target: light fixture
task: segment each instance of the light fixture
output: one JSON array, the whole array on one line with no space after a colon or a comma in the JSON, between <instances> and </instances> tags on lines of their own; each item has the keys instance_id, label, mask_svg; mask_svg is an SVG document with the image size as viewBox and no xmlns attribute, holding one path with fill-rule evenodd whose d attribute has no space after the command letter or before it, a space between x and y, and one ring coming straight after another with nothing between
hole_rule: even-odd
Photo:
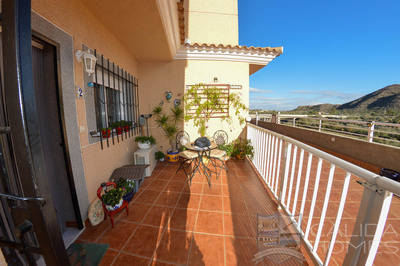
<instances>
[{"instance_id":1,"label":"light fixture","mask_svg":"<svg viewBox=\"0 0 400 266\"><path fill-rule=\"evenodd\" d=\"M83 57L83 59L85 70L85 72L88 73L89 77L95 71L95 67L97 59L92 53L91 55L89 48L87 52L79 50L77 50L75 54L78 62L81 62Z\"/></svg>"},{"instance_id":2,"label":"light fixture","mask_svg":"<svg viewBox=\"0 0 400 266\"><path fill-rule=\"evenodd\" d=\"M217 83L218 81L218 77L214 77L214 83Z\"/></svg>"}]
</instances>

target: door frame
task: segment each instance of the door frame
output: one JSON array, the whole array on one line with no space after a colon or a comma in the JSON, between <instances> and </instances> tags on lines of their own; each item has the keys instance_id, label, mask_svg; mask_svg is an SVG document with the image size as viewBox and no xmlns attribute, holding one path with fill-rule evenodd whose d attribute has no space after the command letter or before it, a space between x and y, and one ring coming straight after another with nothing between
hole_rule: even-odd
<instances>
[{"instance_id":1,"label":"door frame","mask_svg":"<svg viewBox=\"0 0 400 266\"><path fill-rule=\"evenodd\" d=\"M37 121L37 114L35 110L35 102L33 81L31 39L32 39L31 20L31 0L11 0L2 2L3 59L4 69L4 89L7 106L8 123L14 156L14 161L16 166L23 195L16 195L32 198L42 197L46 200L45 205L40 201L26 201L26 220L31 220L41 253L47 265L70 265L63 241L51 197L51 193L47 182L38 182L38 176L47 177L43 170L45 163L41 146L41 140L29 143L29 135L40 136L40 131L33 121ZM32 157L33 152L39 156Z\"/></svg>"}]
</instances>

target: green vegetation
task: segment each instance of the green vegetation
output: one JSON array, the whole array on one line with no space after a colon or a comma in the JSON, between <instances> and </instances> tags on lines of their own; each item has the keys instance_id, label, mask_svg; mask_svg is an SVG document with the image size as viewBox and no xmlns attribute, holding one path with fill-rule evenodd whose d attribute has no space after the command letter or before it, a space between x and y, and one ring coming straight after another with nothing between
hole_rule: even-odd
<instances>
[{"instance_id":1,"label":"green vegetation","mask_svg":"<svg viewBox=\"0 0 400 266\"><path fill-rule=\"evenodd\" d=\"M218 116L222 121L226 121L230 125L233 121L233 117L239 121L241 125L245 123L245 118L242 114L242 112L248 109L241 100L241 96L235 93L231 93L227 95L222 93L221 89L214 87L209 87L200 83L192 86L186 91L184 96L185 110L185 121L193 121L195 127L198 127L198 132L201 136L205 136L208 123L210 119ZM234 113L228 114L229 107L234 109Z\"/></svg>"}]
</instances>

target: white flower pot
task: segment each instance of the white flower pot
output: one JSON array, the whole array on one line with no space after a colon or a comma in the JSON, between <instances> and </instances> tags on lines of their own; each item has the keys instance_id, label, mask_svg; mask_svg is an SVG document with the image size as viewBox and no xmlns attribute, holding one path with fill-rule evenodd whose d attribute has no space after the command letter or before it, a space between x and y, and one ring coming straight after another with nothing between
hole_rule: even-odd
<instances>
[{"instance_id":1,"label":"white flower pot","mask_svg":"<svg viewBox=\"0 0 400 266\"><path fill-rule=\"evenodd\" d=\"M122 197L120 201L117 205L113 206L105 204L106 209L110 211L114 211L121 207L123 203L123 200Z\"/></svg>"},{"instance_id":2,"label":"white flower pot","mask_svg":"<svg viewBox=\"0 0 400 266\"><path fill-rule=\"evenodd\" d=\"M149 149L151 147L151 143L148 141L143 143L139 142L138 143L138 147L141 149Z\"/></svg>"}]
</instances>

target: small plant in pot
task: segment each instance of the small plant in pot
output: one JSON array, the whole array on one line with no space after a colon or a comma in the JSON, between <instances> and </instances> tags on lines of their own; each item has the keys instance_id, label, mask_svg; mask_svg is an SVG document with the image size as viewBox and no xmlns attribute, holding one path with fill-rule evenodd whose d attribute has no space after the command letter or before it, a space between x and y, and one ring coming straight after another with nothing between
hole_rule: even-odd
<instances>
[{"instance_id":1,"label":"small plant in pot","mask_svg":"<svg viewBox=\"0 0 400 266\"><path fill-rule=\"evenodd\" d=\"M122 195L123 197L123 191L121 188L117 188L115 189L111 189L107 191L101 196L102 198L102 200L105 205L107 210L112 211L116 210L121 207L121 206L123 203Z\"/></svg>"},{"instance_id":2,"label":"small plant in pot","mask_svg":"<svg viewBox=\"0 0 400 266\"><path fill-rule=\"evenodd\" d=\"M101 134L103 138L109 138L110 136L111 131L111 127L106 127L108 128L102 128L101 130Z\"/></svg>"},{"instance_id":3,"label":"small plant in pot","mask_svg":"<svg viewBox=\"0 0 400 266\"><path fill-rule=\"evenodd\" d=\"M121 135L122 133L122 121L117 121L113 123L112 124L112 128L115 128L116 132L117 135Z\"/></svg>"},{"instance_id":4,"label":"small plant in pot","mask_svg":"<svg viewBox=\"0 0 400 266\"><path fill-rule=\"evenodd\" d=\"M130 132L129 131L132 126L132 121L125 121L124 131L126 132Z\"/></svg>"},{"instance_id":5,"label":"small plant in pot","mask_svg":"<svg viewBox=\"0 0 400 266\"><path fill-rule=\"evenodd\" d=\"M246 155L247 156L252 160L254 157L254 148L251 143L251 141L252 140L239 138L232 142L232 148L231 157L235 157L235 156L239 159L244 159Z\"/></svg>"},{"instance_id":6,"label":"small plant in pot","mask_svg":"<svg viewBox=\"0 0 400 266\"><path fill-rule=\"evenodd\" d=\"M148 136L138 136L136 137L135 138L135 142L138 142L138 145L140 149L147 149L151 147L151 145L155 144L156 142L155 138L152 136L146 137Z\"/></svg>"},{"instance_id":7,"label":"small plant in pot","mask_svg":"<svg viewBox=\"0 0 400 266\"><path fill-rule=\"evenodd\" d=\"M178 125L183 119L184 114L184 110L178 106L171 108L171 113L169 114L164 113L161 106L156 106L158 107L153 108L153 112L157 126L161 128L164 134L168 140L171 148L167 150L167 157L168 161L173 162L178 162L179 158L178 151L175 146L175 136L178 131Z\"/></svg>"},{"instance_id":8,"label":"small plant in pot","mask_svg":"<svg viewBox=\"0 0 400 266\"><path fill-rule=\"evenodd\" d=\"M157 151L155 154L155 159L160 161L164 161L165 155L162 151Z\"/></svg>"},{"instance_id":9,"label":"small plant in pot","mask_svg":"<svg viewBox=\"0 0 400 266\"><path fill-rule=\"evenodd\" d=\"M132 180L121 177L115 182L117 186L117 189L122 189L123 195L122 197L124 201L130 202L132 199L135 193L135 184Z\"/></svg>"}]
</instances>

